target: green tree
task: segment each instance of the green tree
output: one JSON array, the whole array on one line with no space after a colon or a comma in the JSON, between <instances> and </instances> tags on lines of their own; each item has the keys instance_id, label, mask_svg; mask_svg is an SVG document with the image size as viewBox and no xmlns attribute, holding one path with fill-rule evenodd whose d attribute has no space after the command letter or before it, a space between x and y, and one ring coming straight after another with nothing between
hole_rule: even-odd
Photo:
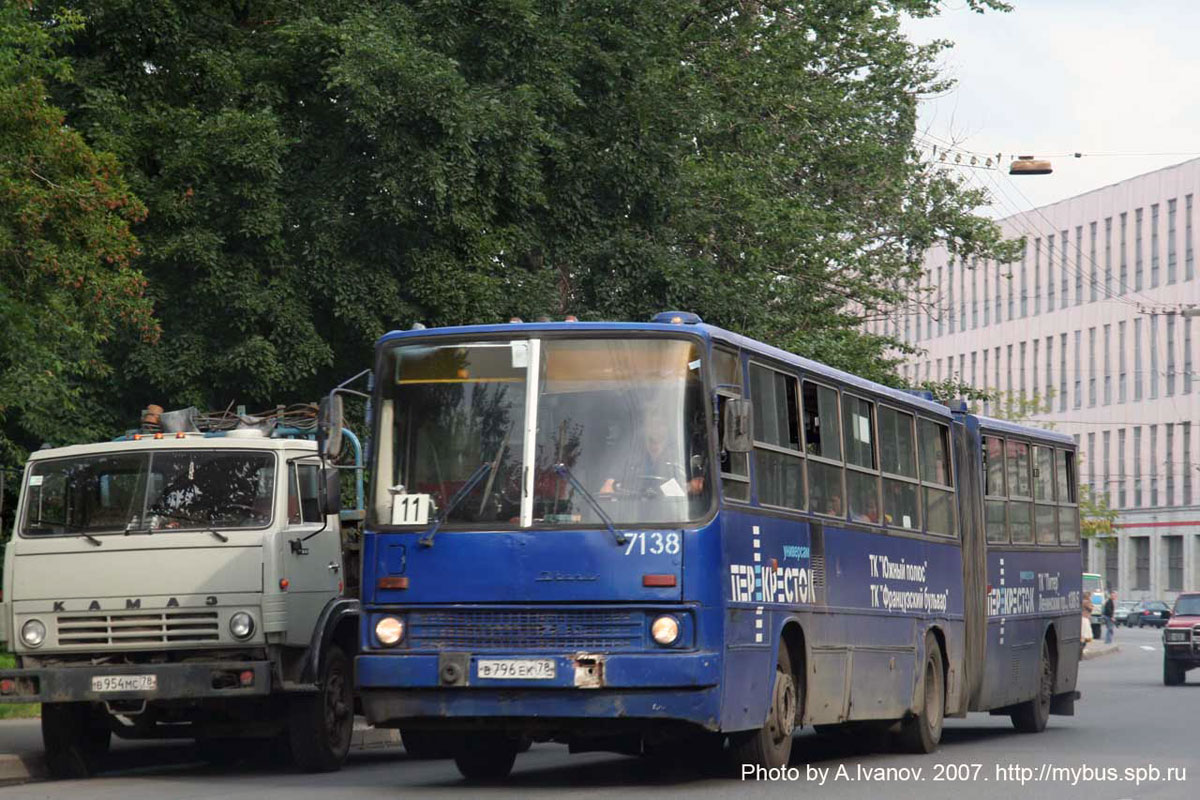
<instances>
[{"instance_id":1,"label":"green tree","mask_svg":"<svg viewBox=\"0 0 1200 800\"><path fill-rule=\"evenodd\" d=\"M918 156L913 146L917 101L947 86L934 69L942 44L916 47L900 33L901 16L936 14L935 0L819 0L813 3L592 0L474 3L457 0L247 0L219 5L196 0L91 0L75 3L87 27L68 49L75 75L57 84L56 99L97 147L116 153L151 213L136 229L145 251L140 260L164 326L161 345L120 343L118 411L129 416L148 400L206 405L310 398L333 378L365 364L372 340L389 328L575 313L584 318L639 319L670 306L694 309L708 320L869 377L897 383L886 353L901 343L860 333L859 316L896 306L935 241L961 257L1008 258L1010 249L993 224L973 214L982 197ZM991 0L971 0L977 10L1005 7Z\"/></svg>"},{"instance_id":2,"label":"green tree","mask_svg":"<svg viewBox=\"0 0 1200 800\"><path fill-rule=\"evenodd\" d=\"M1085 484L1079 487L1079 507L1081 535L1095 541L1101 546L1108 546L1117 532L1115 524L1118 517L1118 511L1109 507L1106 497L1102 494L1094 492L1090 485Z\"/></svg>"},{"instance_id":3,"label":"green tree","mask_svg":"<svg viewBox=\"0 0 1200 800\"><path fill-rule=\"evenodd\" d=\"M129 226L145 218L145 207L128 190L115 157L92 149L79 133L63 125L63 112L47 101L46 80L70 80L70 63L54 51L82 28L80 14L67 11L37 22L28 9L7 3L0 8L0 465L20 463L26 449L43 441L67 442L100 435L104 423L114 422L102 392L113 371L103 351L118 336L152 342L158 334L142 275L130 265L139 248Z\"/></svg>"}]
</instances>

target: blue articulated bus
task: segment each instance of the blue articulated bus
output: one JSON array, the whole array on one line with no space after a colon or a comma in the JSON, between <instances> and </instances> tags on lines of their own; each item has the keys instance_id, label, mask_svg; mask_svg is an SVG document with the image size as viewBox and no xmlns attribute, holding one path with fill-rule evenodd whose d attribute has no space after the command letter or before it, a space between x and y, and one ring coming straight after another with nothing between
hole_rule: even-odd
<instances>
[{"instance_id":1,"label":"blue articulated bus","mask_svg":"<svg viewBox=\"0 0 1200 800\"><path fill-rule=\"evenodd\" d=\"M937 747L944 719L978 711L1010 715L1019 730L1041 731L1050 713L1073 713L1080 642L1080 553L1072 438L977 416L823 366L673 311L645 323L520 323L392 332L378 342L372 394L372 487L363 549L361 650L355 668L366 715L375 726L403 727L406 738L438 737L468 778L495 778L508 774L524 741L561 741L575 749L646 754L715 744L736 762L775 767L786 764L799 726L888 726L906 748L925 753Z\"/></svg>"}]
</instances>

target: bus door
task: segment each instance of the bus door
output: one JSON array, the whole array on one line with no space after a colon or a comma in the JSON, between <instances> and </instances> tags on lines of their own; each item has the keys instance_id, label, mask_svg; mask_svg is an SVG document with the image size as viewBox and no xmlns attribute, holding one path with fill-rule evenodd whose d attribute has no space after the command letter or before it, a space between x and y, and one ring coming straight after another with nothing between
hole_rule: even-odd
<instances>
[{"instance_id":1,"label":"bus door","mask_svg":"<svg viewBox=\"0 0 1200 800\"><path fill-rule=\"evenodd\" d=\"M950 712L964 712L975 706L983 683L987 633L987 591L986 538L984 534L981 499L983 495L982 474L980 467L981 442L978 421L975 417L956 411L952 428L955 456L958 462L960 523L961 527L965 626L964 691L962 695L963 706Z\"/></svg>"}]
</instances>

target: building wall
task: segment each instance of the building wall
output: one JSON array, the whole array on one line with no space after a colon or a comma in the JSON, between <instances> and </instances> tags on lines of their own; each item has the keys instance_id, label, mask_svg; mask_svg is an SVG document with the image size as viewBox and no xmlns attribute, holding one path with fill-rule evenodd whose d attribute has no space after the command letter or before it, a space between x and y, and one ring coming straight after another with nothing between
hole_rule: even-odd
<instances>
[{"instance_id":1,"label":"building wall","mask_svg":"<svg viewBox=\"0 0 1200 800\"><path fill-rule=\"evenodd\" d=\"M925 280L906 309L873 328L894 334L925 351L902 366L902 374L913 383L951 378L1047 406L1030 419L1076 436L1080 444L1079 478L1120 512L1116 555L1092 545L1087 556L1090 570L1108 575L1122 599L1173 599L1180 589L1200 590L1200 382L1195 374L1200 356L1200 317L1185 317L1179 312L1190 304L1200 308L1200 282L1196 260L1200 220L1200 162L1199 158L999 221L1008 237L1026 236L1024 258L1012 264L955 261L943 248L927 253ZM989 403L983 413L997 413Z\"/></svg>"}]
</instances>

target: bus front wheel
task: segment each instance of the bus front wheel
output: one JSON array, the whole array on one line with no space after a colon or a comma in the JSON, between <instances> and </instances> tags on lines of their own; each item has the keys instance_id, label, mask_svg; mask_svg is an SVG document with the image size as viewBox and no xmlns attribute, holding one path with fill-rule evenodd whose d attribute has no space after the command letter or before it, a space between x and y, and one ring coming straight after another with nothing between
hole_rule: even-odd
<instances>
[{"instance_id":1,"label":"bus front wheel","mask_svg":"<svg viewBox=\"0 0 1200 800\"><path fill-rule=\"evenodd\" d=\"M937 749L942 732L944 717L945 689L942 654L936 639L931 632L925 637L925 657L922 676L921 704L915 714L902 721L899 736L899 742L905 751L917 753L930 753Z\"/></svg>"},{"instance_id":2,"label":"bus front wheel","mask_svg":"<svg viewBox=\"0 0 1200 800\"><path fill-rule=\"evenodd\" d=\"M786 766L791 755L792 738L801 706L801 687L792 670L786 643L780 641L770 706L765 725L760 729L733 734L731 738L730 755L733 763L758 765L769 769Z\"/></svg>"}]
</instances>

